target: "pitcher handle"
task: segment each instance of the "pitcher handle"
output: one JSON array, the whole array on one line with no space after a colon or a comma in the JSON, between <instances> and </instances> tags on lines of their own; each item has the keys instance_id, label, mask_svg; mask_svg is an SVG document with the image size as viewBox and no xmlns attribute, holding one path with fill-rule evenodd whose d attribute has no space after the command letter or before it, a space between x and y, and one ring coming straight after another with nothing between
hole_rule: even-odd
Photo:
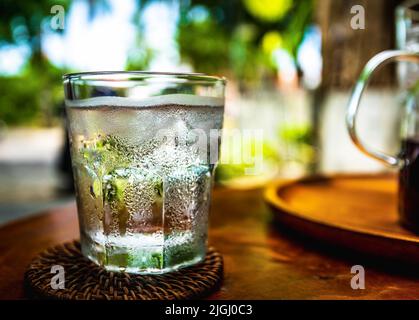
<instances>
[{"instance_id":1,"label":"pitcher handle","mask_svg":"<svg viewBox=\"0 0 419 320\"><path fill-rule=\"evenodd\" d=\"M348 104L346 118L346 125L350 136L355 145L364 153L369 156L387 165L394 167L398 167L401 163L401 159L396 156L389 155L375 150L369 147L360 140L356 130L356 118L363 93L369 82L371 77L378 68L395 60L402 61L419 62L419 52L412 52L400 50L387 50L389 51L384 51L376 55L367 63L354 87Z\"/></svg>"}]
</instances>

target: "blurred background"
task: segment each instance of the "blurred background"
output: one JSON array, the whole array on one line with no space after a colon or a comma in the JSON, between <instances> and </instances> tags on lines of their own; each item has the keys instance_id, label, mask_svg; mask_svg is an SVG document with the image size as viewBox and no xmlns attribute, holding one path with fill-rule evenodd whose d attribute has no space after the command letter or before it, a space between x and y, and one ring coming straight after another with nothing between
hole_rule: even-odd
<instances>
[{"instance_id":1,"label":"blurred background","mask_svg":"<svg viewBox=\"0 0 419 320\"><path fill-rule=\"evenodd\" d=\"M65 0L29 0L25 1L1 0L0 5L0 224L35 213L40 210L65 203L73 198L69 171L63 105L62 75L68 72L108 70L142 70L180 72L203 72L227 77L228 84L225 114L225 128L263 129L261 140L248 142L263 145L263 170L257 175L244 175L249 164L221 165L217 168L216 183L229 188L257 188L276 178L287 178L319 173L352 172L373 172L385 170L380 164L363 156L349 141L344 122L345 109L351 89L364 65L375 53L395 47L395 9L400 0L219 0ZM359 120L360 134L373 145L384 151L397 152L399 145L399 119L402 96L394 82L394 67L384 68L376 77L365 96ZM361 5L365 12L365 28L358 29L350 26L355 13L350 10L356 5ZM233 142L225 138L221 156L227 158L235 151ZM61 8L64 12L61 26L56 20Z\"/></svg>"}]
</instances>

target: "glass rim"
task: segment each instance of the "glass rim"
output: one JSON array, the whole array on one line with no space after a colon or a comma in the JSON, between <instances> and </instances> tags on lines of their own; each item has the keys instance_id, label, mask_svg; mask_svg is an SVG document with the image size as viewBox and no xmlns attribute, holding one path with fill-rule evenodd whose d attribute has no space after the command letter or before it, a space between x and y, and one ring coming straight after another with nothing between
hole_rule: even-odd
<instances>
[{"instance_id":1,"label":"glass rim","mask_svg":"<svg viewBox=\"0 0 419 320\"><path fill-rule=\"evenodd\" d=\"M103 81L134 81L148 78L159 79L170 81L170 79L181 79L192 82L195 81L214 83L220 82L224 84L227 82L226 78L217 76L209 75L202 73L192 73L170 72L139 71L89 71L85 72L68 73L63 75L62 79L71 81L78 80Z\"/></svg>"}]
</instances>

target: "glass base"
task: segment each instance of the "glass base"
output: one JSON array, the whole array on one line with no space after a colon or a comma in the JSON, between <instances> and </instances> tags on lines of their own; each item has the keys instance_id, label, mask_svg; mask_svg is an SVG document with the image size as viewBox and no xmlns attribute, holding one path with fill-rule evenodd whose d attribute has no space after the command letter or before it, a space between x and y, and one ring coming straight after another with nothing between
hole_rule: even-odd
<instances>
[{"instance_id":1,"label":"glass base","mask_svg":"<svg viewBox=\"0 0 419 320\"><path fill-rule=\"evenodd\" d=\"M100 235L94 239L88 236L81 236L81 247L83 255L98 265L104 267L106 270L116 272L124 272L136 274L160 274L165 273L196 264L204 260L206 253L206 243L198 242L193 240L190 233L180 233L170 237L163 243L163 236L160 234L120 236L116 237Z\"/></svg>"}]
</instances>

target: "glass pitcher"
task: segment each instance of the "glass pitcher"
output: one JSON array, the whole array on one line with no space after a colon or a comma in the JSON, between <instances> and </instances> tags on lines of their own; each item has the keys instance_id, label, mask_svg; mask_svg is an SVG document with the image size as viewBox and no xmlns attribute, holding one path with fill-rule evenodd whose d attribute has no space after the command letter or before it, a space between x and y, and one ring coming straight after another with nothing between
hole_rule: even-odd
<instances>
[{"instance_id":1,"label":"glass pitcher","mask_svg":"<svg viewBox=\"0 0 419 320\"><path fill-rule=\"evenodd\" d=\"M363 142L362 142L357 133L356 126L356 121L359 107L363 93L374 72L383 66L393 61L412 62L419 63L419 52L414 52L398 50L383 51L370 60L365 67L352 93L348 106L346 118L346 122L349 133L352 140L359 149L369 156L389 166L399 168L399 200L398 204L399 208L400 220L403 226L419 234L419 101L418 97L419 91L419 78L414 82L410 83L407 92L405 103L405 111L402 126L402 151L397 155L391 155L375 150Z\"/></svg>"},{"instance_id":2,"label":"glass pitcher","mask_svg":"<svg viewBox=\"0 0 419 320\"><path fill-rule=\"evenodd\" d=\"M399 168L399 199L398 203L401 225L419 234L419 0L405 2L402 6L398 7L396 24L397 28L397 43L400 50L390 50L382 52L373 57L366 65L354 88L348 105L346 121L350 137L358 148L367 155L389 166ZM402 126L402 151L397 155L389 155L373 149L362 141L357 134L356 125L356 118L363 93L370 79L376 70L389 63L398 61L398 78L400 84L406 91L404 102L405 109Z\"/></svg>"}]
</instances>

